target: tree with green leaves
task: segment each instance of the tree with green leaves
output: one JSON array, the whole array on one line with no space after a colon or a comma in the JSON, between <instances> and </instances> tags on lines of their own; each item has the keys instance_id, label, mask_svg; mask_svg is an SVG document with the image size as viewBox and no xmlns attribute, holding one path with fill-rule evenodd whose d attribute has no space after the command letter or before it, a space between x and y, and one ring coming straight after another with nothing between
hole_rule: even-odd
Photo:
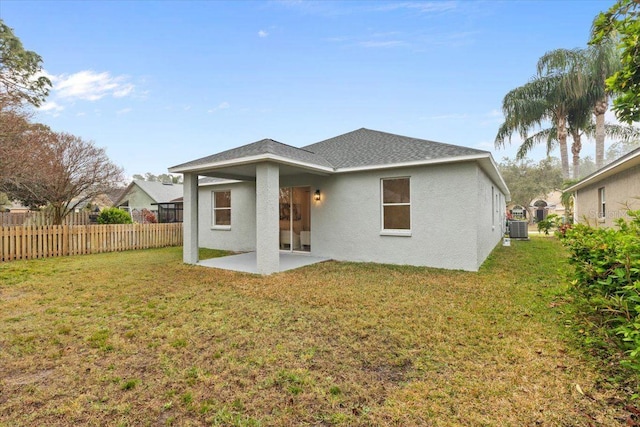
<instances>
[{"instance_id":1,"label":"tree with green leaves","mask_svg":"<svg viewBox=\"0 0 640 427\"><path fill-rule=\"evenodd\" d=\"M4 211L6 207L10 206L11 204L11 202L8 197L5 193L0 192L0 212Z\"/></svg>"},{"instance_id":2,"label":"tree with green leaves","mask_svg":"<svg viewBox=\"0 0 640 427\"><path fill-rule=\"evenodd\" d=\"M636 138L622 139L613 143L606 151L605 162L607 164L612 162L632 151L636 149L640 148L640 134Z\"/></svg>"},{"instance_id":3,"label":"tree with green leaves","mask_svg":"<svg viewBox=\"0 0 640 427\"><path fill-rule=\"evenodd\" d=\"M158 182L178 184L182 184L182 175L164 174L155 175L151 173L147 172L144 176L140 174L134 174L132 178L135 180L140 180L154 182Z\"/></svg>"},{"instance_id":4,"label":"tree with green leaves","mask_svg":"<svg viewBox=\"0 0 640 427\"><path fill-rule=\"evenodd\" d=\"M531 131L538 129L547 121L551 121L556 130L555 135L559 146L562 169L562 173L565 178L569 178L569 166L567 146L568 131L567 126L567 119L571 105L570 91L567 89L566 78L558 74L537 76L524 85L510 91L503 99L502 111L505 117L504 123L500 127L495 139L495 146L499 148L504 146L507 141L511 142L511 135L515 132L519 133L522 139L526 142ZM518 158L525 158L527 150L520 149L518 154Z\"/></svg>"},{"instance_id":5,"label":"tree with green leaves","mask_svg":"<svg viewBox=\"0 0 640 427\"><path fill-rule=\"evenodd\" d=\"M591 136L595 137L596 145L596 164L601 168L604 156L605 128L605 114L607 110L611 91L606 88L605 79L620 69L620 57L614 41L610 36L601 40L599 44L594 44L585 49L558 49L548 52L539 59L538 66L538 72L545 71L555 73L561 73L566 78L566 90L575 103L572 108L574 116L577 112L579 121L586 126L590 126L589 113L585 110L592 110L595 120L595 131ZM580 146L578 142L572 152L579 151ZM574 165L577 164L574 158Z\"/></svg>"},{"instance_id":6,"label":"tree with green leaves","mask_svg":"<svg viewBox=\"0 0 640 427\"><path fill-rule=\"evenodd\" d=\"M539 98L544 97L552 108L541 121L534 116L528 119L534 123L527 128L518 129L524 140L517 153L517 158L524 158L536 143L546 142L548 154L559 144L564 176L568 178L568 155L565 156L567 134L571 136L573 141L571 146L572 160L572 175L574 179L580 176L580 155L582 148L582 136L596 137L596 163L601 167L603 163L605 135L628 137L629 130L618 126L605 124L604 115L608 107L608 100L610 93L605 86L605 77L619 68L619 58L612 39L608 38L586 49L556 49L548 52L539 59L537 66L537 77L533 81L544 79L554 79L558 86L547 94L542 93L524 92L528 96ZM527 132L540 125L545 119L551 121L551 127L528 137ZM506 96L503 103L521 103L527 107L527 99L509 99L511 94L520 92L518 88ZM519 110L512 110L526 118L532 108L527 109L518 104ZM504 143L499 132L495 143ZM566 126L566 130L558 127L562 122ZM508 132L517 129L500 128ZM591 117L595 114L595 125ZM530 81L526 86L533 86Z\"/></svg>"},{"instance_id":7,"label":"tree with green leaves","mask_svg":"<svg viewBox=\"0 0 640 427\"><path fill-rule=\"evenodd\" d=\"M560 188L563 182L561 166L556 158L549 157L537 163L530 159L525 158L520 160L515 160L504 158L498 165L500 171L510 191L512 202L525 208L529 213L529 218L533 218L533 213L530 209L529 203L536 198L545 197L549 193Z\"/></svg>"},{"instance_id":8,"label":"tree with green leaves","mask_svg":"<svg viewBox=\"0 0 640 427\"><path fill-rule=\"evenodd\" d=\"M101 211L97 218L98 224L129 224L133 223L131 216L129 213L116 207L109 207L111 208L106 208Z\"/></svg>"},{"instance_id":9,"label":"tree with green leaves","mask_svg":"<svg viewBox=\"0 0 640 427\"><path fill-rule=\"evenodd\" d=\"M25 101L35 106L40 106L48 95L52 83L42 72L42 59L37 53L25 49L20 40L8 26L0 18L0 96L15 102L21 102Z\"/></svg>"},{"instance_id":10,"label":"tree with green leaves","mask_svg":"<svg viewBox=\"0 0 640 427\"><path fill-rule=\"evenodd\" d=\"M593 44L586 50L585 72L583 73L586 78L579 80L585 84L586 82L587 87L586 91L589 102L593 104L593 113L595 117L595 138L596 150L595 157L596 167L599 169L604 166L604 147L606 131L605 114L609 105L609 99L613 93L612 89L607 87L606 79L618 72L621 68L621 62L620 53L617 48L615 40L611 37L605 37L599 43Z\"/></svg>"},{"instance_id":11,"label":"tree with green leaves","mask_svg":"<svg viewBox=\"0 0 640 427\"><path fill-rule=\"evenodd\" d=\"M630 124L635 121L640 121L640 2L633 0L619 0L605 12L601 13L596 17L592 29L592 36L590 44L595 45L602 43L607 37L615 36L619 38L619 47L621 51L621 68L611 76L606 79L606 86L608 90L617 94L613 102L613 108L619 120Z\"/></svg>"}]
</instances>

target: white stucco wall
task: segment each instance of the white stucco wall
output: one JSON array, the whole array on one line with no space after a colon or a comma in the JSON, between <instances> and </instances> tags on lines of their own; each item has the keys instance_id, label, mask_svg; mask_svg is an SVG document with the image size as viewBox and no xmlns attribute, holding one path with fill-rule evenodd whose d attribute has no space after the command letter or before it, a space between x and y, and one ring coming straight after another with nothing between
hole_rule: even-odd
<instances>
[{"instance_id":1,"label":"white stucco wall","mask_svg":"<svg viewBox=\"0 0 640 427\"><path fill-rule=\"evenodd\" d=\"M310 186L312 195L319 188L321 192L321 201L311 200L311 255L346 261L356 261L401 264L476 271L503 236L501 225L504 221L504 196L474 161L424 167L339 174L328 176L310 175L280 176L280 186ZM237 183L201 187L200 192L200 244L204 247L241 251L255 250L256 230L255 183ZM381 235L381 178L411 177L411 237ZM211 192L215 189L230 189L232 193L232 225L229 231L211 230L212 212ZM493 225L492 220L491 188L493 184L495 194L499 194Z\"/></svg>"},{"instance_id":2,"label":"white stucco wall","mask_svg":"<svg viewBox=\"0 0 640 427\"><path fill-rule=\"evenodd\" d=\"M478 168L474 162L444 165L336 175L328 178L322 183L322 201L312 207L312 254L342 260L418 265L452 269L477 270L481 262L478 258L477 242L478 238L476 210ZM411 237L381 235L381 221L380 178L411 177Z\"/></svg>"},{"instance_id":3,"label":"white stucco wall","mask_svg":"<svg viewBox=\"0 0 640 427\"><path fill-rule=\"evenodd\" d=\"M506 215L505 210L506 204L504 195L494 183L493 183L482 169L477 167L477 190L475 207L476 211L475 215L477 227L477 256L478 268L504 236Z\"/></svg>"},{"instance_id":4,"label":"white stucco wall","mask_svg":"<svg viewBox=\"0 0 640 427\"><path fill-rule=\"evenodd\" d=\"M199 242L201 247L238 251L252 251L256 249L256 227L255 182L238 182L236 183L225 183L218 185L208 185L199 187L199 216L200 220L199 235ZM222 230L213 228L213 203L212 194L214 190L219 191L231 190L231 226L229 230Z\"/></svg>"}]
</instances>

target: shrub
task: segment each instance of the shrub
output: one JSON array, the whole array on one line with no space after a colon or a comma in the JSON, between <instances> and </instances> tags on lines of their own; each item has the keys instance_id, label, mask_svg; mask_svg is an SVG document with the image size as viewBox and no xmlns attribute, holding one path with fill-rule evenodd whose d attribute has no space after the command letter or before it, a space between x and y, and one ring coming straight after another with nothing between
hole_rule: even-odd
<instances>
[{"instance_id":1,"label":"shrub","mask_svg":"<svg viewBox=\"0 0 640 427\"><path fill-rule=\"evenodd\" d=\"M626 355L621 364L640 372L640 211L627 211L631 219L627 222L622 219L617 220L618 229L606 228L593 228L579 223L566 231L564 242L571 254L570 262L574 267L571 289L578 302L582 312L609 345L618 346Z\"/></svg>"},{"instance_id":2,"label":"shrub","mask_svg":"<svg viewBox=\"0 0 640 427\"><path fill-rule=\"evenodd\" d=\"M557 229L556 234L556 235L561 238L565 238L566 236L567 231L571 229L573 224L569 222L561 224Z\"/></svg>"},{"instance_id":3,"label":"shrub","mask_svg":"<svg viewBox=\"0 0 640 427\"><path fill-rule=\"evenodd\" d=\"M145 223L158 223L155 213L154 213L147 209L143 209L142 212L142 222Z\"/></svg>"},{"instance_id":4,"label":"shrub","mask_svg":"<svg viewBox=\"0 0 640 427\"><path fill-rule=\"evenodd\" d=\"M549 235L549 231L554 227L558 227L562 220L558 215L554 214L550 214L543 220L537 221L537 227L539 232L544 232L545 235Z\"/></svg>"},{"instance_id":5,"label":"shrub","mask_svg":"<svg viewBox=\"0 0 640 427\"><path fill-rule=\"evenodd\" d=\"M130 214L127 212L118 208L113 207L102 210L98 216L97 221L100 224L131 224L132 220Z\"/></svg>"}]
</instances>

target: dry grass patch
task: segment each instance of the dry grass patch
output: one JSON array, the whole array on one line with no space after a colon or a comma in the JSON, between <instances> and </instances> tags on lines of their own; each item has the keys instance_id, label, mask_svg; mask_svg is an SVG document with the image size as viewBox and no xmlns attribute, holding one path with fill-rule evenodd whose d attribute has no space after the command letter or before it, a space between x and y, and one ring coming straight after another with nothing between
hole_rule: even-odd
<instances>
[{"instance_id":1,"label":"dry grass patch","mask_svg":"<svg viewBox=\"0 0 640 427\"><path fill-rule=\"evenodd\" d=\"M566 342L561 318L551 303L562 288L558 270L564 267L564 251L555 239L536 239L498 248L479 274L419 268L330 262L267 277L182 265L180 250L174 248L0 264L0 425L202 425L247 426L294 425L432 425L436 426L615 425L624 420L620 397L603 380L595 365Z\"/></svg>"}]
</instances>

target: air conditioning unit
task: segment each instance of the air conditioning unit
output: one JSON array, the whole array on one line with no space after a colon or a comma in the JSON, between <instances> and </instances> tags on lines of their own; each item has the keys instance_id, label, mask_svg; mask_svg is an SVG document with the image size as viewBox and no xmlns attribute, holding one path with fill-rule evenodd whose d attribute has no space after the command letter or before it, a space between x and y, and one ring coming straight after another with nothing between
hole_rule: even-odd
<instances>
[{"instance_id":1,"label":"air conditioning unit","mask_svg":"<svg viewBox=\"0 0 640 427\"><path fill-rule=\"evenodd\" d=\"M528 238L528 221L510 221L509 223L510 237L513 238Z\"/></svg>"}]
</instances>

